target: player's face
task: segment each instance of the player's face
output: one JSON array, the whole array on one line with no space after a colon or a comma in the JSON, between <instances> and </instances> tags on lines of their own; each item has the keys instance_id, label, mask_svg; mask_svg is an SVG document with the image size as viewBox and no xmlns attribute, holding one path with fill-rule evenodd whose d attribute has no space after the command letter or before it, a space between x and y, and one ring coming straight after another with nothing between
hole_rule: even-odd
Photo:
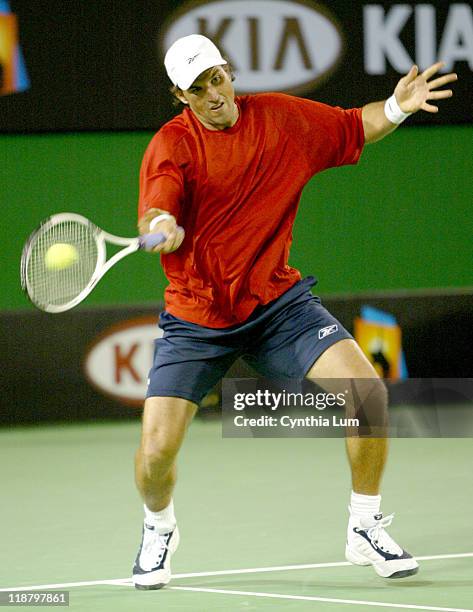
<instances>
[{"instance_id":1,"label":"player's face","mask_svg":"<svg viewBox=\"0 0 473 612\"><path fill-rule=\"evenodd\" d=\"M233 86L230 78L226 71L220 66L216 66L204 72L195 80L189 89L181 92L180 98L193 112L204 126L212 130L223 130L233 126L238 118L238 108L235 103L235 95Z\"/></svg>"}]
</instances>

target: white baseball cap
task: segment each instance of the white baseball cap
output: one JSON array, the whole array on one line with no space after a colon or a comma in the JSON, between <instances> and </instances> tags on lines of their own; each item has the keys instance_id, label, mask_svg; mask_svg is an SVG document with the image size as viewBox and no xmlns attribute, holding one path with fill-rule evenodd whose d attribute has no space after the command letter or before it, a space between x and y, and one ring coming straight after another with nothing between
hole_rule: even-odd
<instances>
[{"instance_id":1,"label":"white baseball cap","mask_svg":"<svg viewBox=\"0 0 473 612\"><path fill-rule=\"evenodd\" d=\"M187 90L201 73L214 66L227 64L220 52L213 42L203 35L194 34L179 39L173 43L166 53L164 61L167 73L173 84L178 86L182 90Z\"/></svg>"}]
</instances>

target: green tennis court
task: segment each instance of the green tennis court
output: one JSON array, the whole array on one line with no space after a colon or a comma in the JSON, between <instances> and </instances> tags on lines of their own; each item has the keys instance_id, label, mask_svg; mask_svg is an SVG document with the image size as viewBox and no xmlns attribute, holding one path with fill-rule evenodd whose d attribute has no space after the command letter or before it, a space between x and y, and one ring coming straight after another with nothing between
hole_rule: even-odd
<instances>
[{"instance_id":1,"label":"green tennis court","mask_svg":"<svg viewBox=\"0 0 473 612\"><path fill-rule=\"evenodd\" d=\"M391 442L391 454L384 483L383 510L397 515L390 532L402 545L422 559L420 572L414 577L397 581L380 580L371 568L355 567L344 562L344 544L350 484L342 439L222 439L219 421L194 421L180 457L179 485L174 499L181 532L181 545L173 560L174 579L166 590L150 592L136 591L128 580L140 538L142 510L133 482L133 455L139 436L139 422L28 428L0 431L1 464L3 493L1 508L1 589L36 587L68 590L72 610L176 610L203 611L242 610L361 611L378 609L423 610L473 610L473 532L470 513L473 505L471 439L396 439Z\"/></svg>"}]
</instances>

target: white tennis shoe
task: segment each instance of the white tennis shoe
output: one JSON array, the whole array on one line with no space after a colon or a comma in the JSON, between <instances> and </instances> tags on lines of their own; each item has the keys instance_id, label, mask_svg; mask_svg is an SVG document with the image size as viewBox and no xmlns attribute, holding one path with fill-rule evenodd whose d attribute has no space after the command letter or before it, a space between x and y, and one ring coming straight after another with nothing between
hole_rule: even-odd
<instances>
[{"instance_id":1,"label":"white tennis shoe","mask_svg":"<svg viewBox=\"0 0 473 612\"><path fill-rule=\"evenodd\" d=\"M178 547L179 541L179 533L177 525L173 531L163 534L158 533L155 526L149 525L145 521L143 527L142 539L140 548L137 555L133 569L133 581L136 589L149 590L160 589L171 581L171 557Z\"/></svg>"},{"instance_id":2,"label":"white tennis shoe","mask_svg":"<svg viewBox=\"0 0 473 612\"><path fill-rule=\"evenodd\" d=\"M350 516L347 533L347 543L345 553L346 559L355 565L372 565L377 574L384 578L401 578L417 574L419 567L417 562L410 554L404 550L390 537L385 528L391 525L394 515L383 517L381 513L369 518Z\"/></svg>"}]
</instances>

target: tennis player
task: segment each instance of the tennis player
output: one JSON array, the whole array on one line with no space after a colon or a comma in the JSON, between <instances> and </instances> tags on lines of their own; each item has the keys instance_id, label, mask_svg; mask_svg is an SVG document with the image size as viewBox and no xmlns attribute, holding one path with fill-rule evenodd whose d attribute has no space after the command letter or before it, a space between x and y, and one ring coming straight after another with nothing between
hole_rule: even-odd
<instances>
[{"instance_id":1,"label":"tennis player","mask_svg":"<svg viewBox=\"0 0 473 612\"><path fill-rule=\"evenodd\" d=\"M178 39L166 53L165 66L176 97L184 106L183 112L164 125L153 138L144 156L140 175L139 232L163 232L168 240L154 250L162 252L162 264L169 283L165 293L166 308L159 318L164 337L157 340L144 409L141 442L136 457L136 483L144 502L144 521L141 545L133 569L133 582L138 589L159 589L171 580L170 560L180 541L172 499L176 478L176 456L200 401L241 355L266 377L375 379L378 375L351 336L311 293L314 278L301 279L300 272L288 265L292 229L303 187L315 174L327 168L357 163L365 143L374 143L389 134L414 111L437 112L436 100L450 97L453 91L437 89L456 80L456 74L436 76L443 64L437 63L420 73L415 65L398 83L391 98L348 110L278 93L272 93L235 97L230 67L211 40L197 34ZM386 438L346 438L352 481L345 557L354 564L372 565L379 576L396 579L417 573L418 562L389 536L386 530L393 518L380 513L380 484L387 453ZM380 415L386 411L387 401L383 384L367 400Z\"/></svg>"}]
</instances>

